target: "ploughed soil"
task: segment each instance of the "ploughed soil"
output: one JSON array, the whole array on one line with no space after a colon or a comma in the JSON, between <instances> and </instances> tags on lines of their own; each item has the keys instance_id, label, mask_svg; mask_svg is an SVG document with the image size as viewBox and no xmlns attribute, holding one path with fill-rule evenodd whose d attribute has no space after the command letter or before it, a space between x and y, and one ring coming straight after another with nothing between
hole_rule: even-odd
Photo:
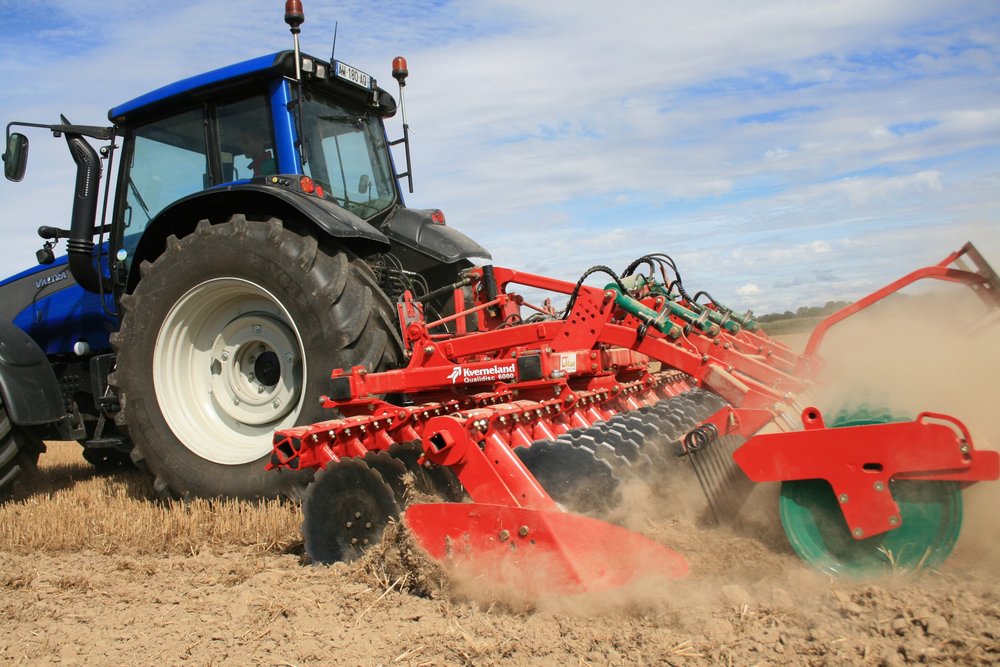
<instances>
[{"instance_id":1,"label":"ploughed soil","mask_svg":"<svg viewBox=\"0 0 1000 667\"><path fill-rule=\"evenodd\" d=\"M310 566L296 544L267 549L209 546L184 553L152 554L108 535L101 549L8 548L0 552L0 661L31 664L496 665L803 665L997 664L1000 655L1000 484L976 484L965 492L965 525L956 550L939 570L917 574L901 572L871 581L849 581L815 573L800 562L783 538L773 485L755 488L734 527L720 528L702 520L696 483L689 481L654 488L629 486L615 519L686 555L692 568L686 578L569 598L525 600L518 592L488 587L490 580L453 579L414 550L404 533L395 531L359 563ZM941 399L925 406L967 418L980 446L996 443L997 376L985 362L979 358L963 375L915 373L913 364L882 373L892 397L922 381ZM26 503L47 503L44 493Z\"/></svg>"},{"instance_id":2,"label":"ploughed soil","mask_svg":"<svg viewBox=\"0 0 1000 667\"><path fill-rule=\"evenodd\" d=\"M0 552L0 661L29 664L498 665L729 665L779 664L894 665L914 663L996 664L1000 659L1000 579L996 531L970 535L941 569L916 576L891 576L871 582L838 581L807 569L763 522L750 531L702 528L677 518L645 517L645 533L688 555L692 570L685 579L607 593L526 602L499 590L485 595L475 581L456 582L413 552L406 539L388 540L361 562L328 566L307 565L299 554L213 549L187 555L135 555L101 552ZM996 506L997 494L970 496L969 504Z\"/></svg>"}]
</instances>

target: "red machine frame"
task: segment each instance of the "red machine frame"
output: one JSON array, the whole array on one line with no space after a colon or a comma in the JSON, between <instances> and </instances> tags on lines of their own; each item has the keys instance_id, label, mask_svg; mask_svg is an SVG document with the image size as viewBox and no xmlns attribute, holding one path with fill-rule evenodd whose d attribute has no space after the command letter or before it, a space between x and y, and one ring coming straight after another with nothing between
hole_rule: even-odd
<instances>
[{"instance_id":1,"label":"red machine frame","mask_svg":"<svg viewBox=\"0 0 1000 667\"><path fill-rule=\"evenodd\" d=\"M572 428L585 427L699 386L720 395L728 404L695 428L709 427L714 438L735 434L747 440L732 457L749 479L759 482L825 478L842 500L841 508L852 535L859 540L899 527L899 509L887 488L890 478L952 480L963 484L1000 477L1000 458L996 452L975 450L966 427L952 417L924 412L915 421L828 429L818 408L797 406L796 400L820 368L817 352L825 333L835 324L922 277L967 283L989 303L1000 306L1000 282L970 243L938 264L915 271L826 319L816 328L802 357L760 332L695 325L668 310L664 295L642 290L627 297L641 305L623 310L620 291L614 285L601 289L499 267L480 267L467 272L474 303L466 304L462 285L455 290L456 315L426 323L420 304L408 295L398 305L402 339L409 359L406 368L374 373L362 367L333 371L325 406L337 409L344 417L275 433L272 468L323 468L328 462L387 448L394 442L421 441L426 461L452 468L474 502L463 509L407 510L408 521L437 536L427 543L438 544L443 536L432 524L450 511L450 527L468 520L471 505L508 508L488 514L496 525L522 511L548 517L560 510L512 450L539 440L550 440ZM571 307L563 319L522 320L522 308L552 314L551 307L535 307L507 289L512 284L571 296ZM776 420L785 432L757 434L764 426L789 412L801 414L802 431ZM405 393L414 403L404 407L382 401L379 395ZM978 266L976 271L949 267L966 256ZM465 331L464 322L471 315L478 317L478 331ZM497 545L509 530L501 527L487 538ZM454 320L455 333L431 333ZM522 523L518 528L534 536L535 528ZM672 560L674 573L684 568Z\"/></svg>"}]
</instances>

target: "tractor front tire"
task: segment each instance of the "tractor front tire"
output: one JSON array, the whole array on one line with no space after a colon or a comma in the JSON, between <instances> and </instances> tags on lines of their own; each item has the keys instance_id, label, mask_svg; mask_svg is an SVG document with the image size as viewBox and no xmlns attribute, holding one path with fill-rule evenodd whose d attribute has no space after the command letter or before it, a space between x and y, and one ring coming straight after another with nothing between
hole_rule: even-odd
<instances>
[{"instance_id":1,"label":"tractor front tire","mask_svg":"<svg viewBox=\"0 0 1000 667\"><path fill-rule=\"evenodd\" d=\"M0 397L0 500L8 498L13 490L15 482L25 474L35 472L39 455L44 449L44 443L32 427L18 426L11 422L5 404Z\"/></svg>"},{"instance_id":2,"label":"tractor front tire","mask_svg":"<svg viewBox=\"0 0 1000 667\"><path fill-rule=\"evenodd\" d=\"M391 304L381 292L368 265L344 249L321 247L314 237L289 230L280 220L251 221L239 214L222 224L199 223L195 231L184 238L169 237L165 251L152 263L142 262L140 281L132 294L122 299L124 314L120 331L111 339L118 352L115 383L119 387L134 461L155 476L154 488L161 497L225 497L249 499L284 495L295 496L311 478L311 472L266 471L274 430L334 417L320 406L320 396L327 393L331 369L362 365L373 371L397 365L401 357Z\"/></svg>"}]
</instances>

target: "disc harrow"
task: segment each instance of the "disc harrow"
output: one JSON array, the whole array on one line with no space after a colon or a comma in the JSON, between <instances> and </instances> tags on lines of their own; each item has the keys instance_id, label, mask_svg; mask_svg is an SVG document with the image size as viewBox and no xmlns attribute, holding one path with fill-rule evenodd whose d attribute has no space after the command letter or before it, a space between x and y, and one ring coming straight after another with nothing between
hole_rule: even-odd
<instances>
[{"instance_id":1,"label":"disc harrow","mask_svg":"<svg viewBox=\"0 0 1000 667\"><path fill-rule=\"evenodd\" d=\"M605 267L593 267L575 284L490 265L469 269L453 289L454 315L427 322L421 301L404 292L397 306L407 366L374 374L364 367L333 370L325 406L338 412L335 419L276 431L270 469L320 470L306 495L304 531L307 553L317 561L352 559L378 538L387 521L399 517L428 553L487 581L501 581L535 593L569 593L620 586L651 576L674 578L687 573L686 560L668 548L601 519L618 503L621 482L635 478L662 485L677 471L693 472L717 521L733 518L755 482L782 482L781 516L796 553L822 570L851 573L897 565L899 552L922 553L915 565L939 564L952 548L961 518L959 487L1000 476L998 453L976 450L966 427L951 416L925 412L912 420L840 421L827 428L820 409L802 404L822 365L817 348L829 327L917 279L927 278L966 283L993 307L1000 307L1000 280L970 244L936 265L918 270L827 319L815 331L802 356L765 334L750 313L737 314L704 292L689 296L671 259L659 254L640 257L619 276ZM565 297L565 311L533 305L512 289L516 285ZM589 276L604 273L611 279L603 288L583 284ZM931 513L914 511L914 496L929 500ZM429 494L442 502L423 502Z\"/></svg>"}]
</instances>

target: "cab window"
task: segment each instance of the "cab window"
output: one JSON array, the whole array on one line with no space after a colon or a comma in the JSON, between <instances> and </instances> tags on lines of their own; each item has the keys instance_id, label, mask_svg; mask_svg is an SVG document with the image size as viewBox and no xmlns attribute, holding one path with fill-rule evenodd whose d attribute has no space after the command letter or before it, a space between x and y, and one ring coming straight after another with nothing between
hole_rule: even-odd
<instances>
[{"instance_id":1,"label":"cab window","mask_svg":"<svg viewBox=\"0 0 1000 667\"><path fill-rule=\"evenodd\" d=\"M216 106L216 119L218 131L222 172L220 183L276 174L277 170L276 154L268 103L263 95Z\"/></svg>"},{"instance_id":2,"label":"cab window","mask_svg":"<svg viewBox=\"0 0 1000 667\"><path fill-rule=\"evenodd\" d=\"M209 166L202 110L196 109L139 127L132 138L128 173L125 183L124 234L121 246L130 257L148 223L165 207L181 198L204 188Z\"/></svg>"}]
</instances>

